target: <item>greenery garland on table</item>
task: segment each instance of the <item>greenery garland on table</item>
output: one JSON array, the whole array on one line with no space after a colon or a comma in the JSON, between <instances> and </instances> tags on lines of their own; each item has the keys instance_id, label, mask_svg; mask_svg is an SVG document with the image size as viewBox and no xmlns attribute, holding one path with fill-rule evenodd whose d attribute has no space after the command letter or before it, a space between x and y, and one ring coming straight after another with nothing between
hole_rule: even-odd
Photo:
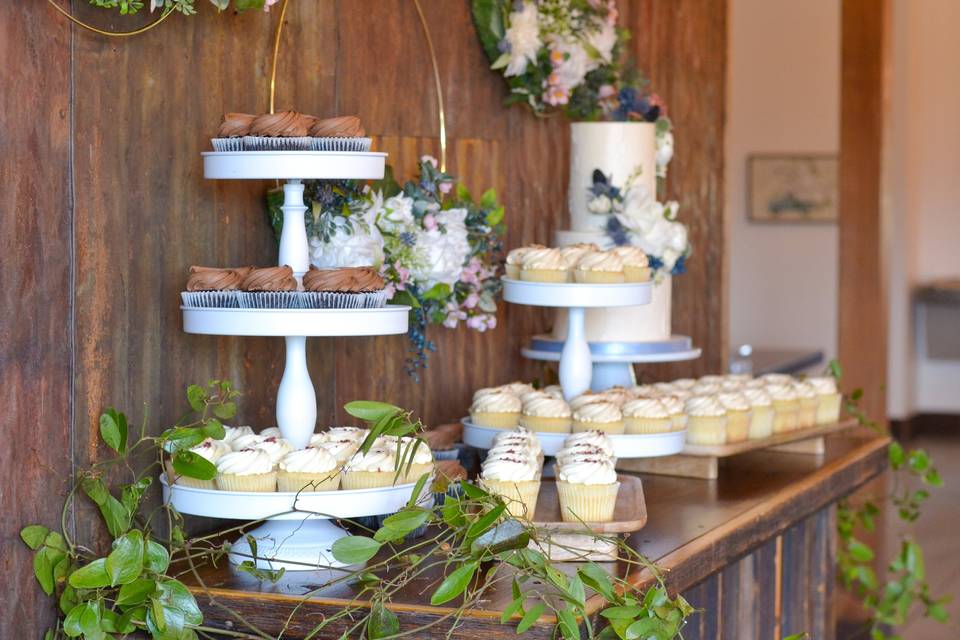
<instances>
[{"instance_id":1,"label":"greenery garland on table","mask_svg":"<svg viewBox=\"0 0 960 640\"><path fill-rule=\"evenodd\" d=\"M157 9L161 9L165 11L176 11L185 15L194 15L197 11L195 6L196 0L88 0L91 5L106 9L115 9L122 15L132 15L138 13L146 4L151 12ZM232 0L234 10L241 11L253 9L260 9L268 12L270 7L280 0ZM231 5L231 0L208 0L212 5L221 11L228 9Z\"/></svg>"},{"instance_id":2,"label":"greenery garland on table","mask_svg":"<svg viewBox=\"0 0 960 640\"><path fill-rule=\"evenodd\" d=\"M305 181L306 227L311 249L311 261L316 267L377 266L387 285L388 297L392 303L412 306L409 334L412 353L406 364L407 372L416 379L419 369L427 366L427 354L437 348L426 336L427 327L432 324L454 329L462 323L470 329L482 332L496 327L497 297L502 287L497 273L502 259L502 237L505 231L505 208L498 203L496 191L488 188L477 201L453 176L439 169L437 159L425 154L418 163L419 174L401 186L388 165L383 181ZM283 228L282 191L271 191L267 196L270 220L278 242Z\"/></svg>"}]
</instances>

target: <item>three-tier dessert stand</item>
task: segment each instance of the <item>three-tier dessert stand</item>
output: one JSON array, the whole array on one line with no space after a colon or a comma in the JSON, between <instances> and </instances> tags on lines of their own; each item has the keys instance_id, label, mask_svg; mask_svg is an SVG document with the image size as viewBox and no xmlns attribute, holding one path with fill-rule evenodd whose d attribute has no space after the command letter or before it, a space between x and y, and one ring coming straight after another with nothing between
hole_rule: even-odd
<instances>
[{"instance_id":1,"label":"three-tier dessert stand","mask_svg":"<svg viewBox=\"0 0 960 640\"><path fill-rule=\"evenodd\" d=\"M259 568L315 569L319 566L341 567L330 551L334 542L347 533L332 523L332 519L387 514L399 510L409 501L415 485L411 483L381 488L303 493L281 492L262 493L221 491L171 485L161 476L165 500L183 514L239 520L266 520L231 546L230 561L237 564L254 559ZM306 447L316 427L317 410L316 395L307 367L306 338L313 337L394 335L407 333L410 306L389 305L372 309L254 309L182 307L185 332L211 335L284 337L286 344L286 363L277 394L276 418L281 434L296 448ZM210 179L285 179L282 230L279 251L279 265L290 265L299 283L310 265L302 180L383 179L386 153L370 152L284 151L203 152L204 176ZM249 542L250 537L256 541L256 550Z\"/></svg>"}]
</instances>

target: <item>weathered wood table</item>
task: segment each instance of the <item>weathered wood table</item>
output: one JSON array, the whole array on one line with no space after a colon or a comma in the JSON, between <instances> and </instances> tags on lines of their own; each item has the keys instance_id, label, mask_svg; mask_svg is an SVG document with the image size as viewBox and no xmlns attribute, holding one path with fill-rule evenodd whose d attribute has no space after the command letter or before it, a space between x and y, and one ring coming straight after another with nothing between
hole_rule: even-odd
<instances>
[{"instance_id":1,"label":"weathered wood table","mask_svg":"<svg viewBox=\"0 0 960 640\"><path fill-rule=\"evenodd\" d=\"M825 454L817 456L759 451L724 460L717 480L701 480L642 474L649 518L645 528L632 536L630 543L662 568L671 591L680 592L699 610L684 629L684 639L775 639L805 630L818 640L832 638L835 542L835 502L885 470L887 439L855 431L828 437ZM319 622L353 600L355 594L349 585L333 586L303 602L303 595L327 580L318 572L288 572L277 584L268 584L224 565L200 571L206 590L191 582L209 625L240 630L219 605L231 607L268 634L278 634L290 619L283 637L303 637ZM510 599L509 586L503 592L493 592L481 609L469 610L451 636L455 638L516 638L514 625L501 625L499 612ZM436 577L412 584L390 604L401 620L401 630L423 625L444 616L451 609L429 606L429 586ZM553 626L546 617L523 637L550 638ZM410 637L445 637L450 625L447 619L423 635ZM337 637L343 630L336 625L318 637ZM636 582L642 584L650 581L650 575L637 574Z\"/></svg>"}]
</instances>

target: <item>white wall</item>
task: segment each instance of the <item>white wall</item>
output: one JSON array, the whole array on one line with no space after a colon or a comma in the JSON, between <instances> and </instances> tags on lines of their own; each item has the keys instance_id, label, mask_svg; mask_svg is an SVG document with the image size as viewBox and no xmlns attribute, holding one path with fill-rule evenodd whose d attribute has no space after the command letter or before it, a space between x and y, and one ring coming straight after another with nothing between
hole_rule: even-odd
<instances>
[{"instance_id":1,"label":"white wall","mask_svg":"<svg viewBox=\"0 0 960 640\"><path fill-rule=\"evenodd\" d=\"M891 133L890 140L891 177L889 199L891 219L890 330L889 366L890 372L889 413L899 419L913 412L960 412L960 361L928 360L922 352L914 354L914 324L910 304L910 288L935 278L960 276L960 70L960 41L955 30L960 21L960 3L955 0L893 0L890 102ZM960 332L960 310L956 318Z\"/></svg>"},{"instance_id":2,"label":"white wall","mask_svg":"<svg viewBox=\"0 0 960 640\"><path fill-rule=\"evenodd\" d=\"M747 222L746 161L748 154L762 152L837 152L839 144L840 3L826 0L811 3L792 0L731 0L729 28L729 80L726 153L726 201L730 279L730 344L823 349L828 359L836 354L837 332L838 238L836 226L795 224L767 225Z\"/></svg>"}]
</instances>

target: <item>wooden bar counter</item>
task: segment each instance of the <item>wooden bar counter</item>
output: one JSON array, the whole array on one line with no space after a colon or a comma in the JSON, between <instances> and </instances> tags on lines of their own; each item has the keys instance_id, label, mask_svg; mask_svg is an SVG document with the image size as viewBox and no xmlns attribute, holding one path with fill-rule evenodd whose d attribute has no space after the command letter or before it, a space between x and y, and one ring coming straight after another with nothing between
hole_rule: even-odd
<instances>
[{"instance_id":1,"label":"wooden bar counter","mask_svg":"<svg viewBox=\"0 0 960 640\"><path fill-rule=\"evenodd\" d=\"M662 568L671 592L680 592L698 609L682 632L686 640L708 639L767 640L805 631L818 640L834 638L833 596L836 535L835 503L885 470L887 440L858 430L830 436L823 456L759 451L724 460L717 480L701 480L642 474L649 518L645 528L631 537L630 544ZM354 590L346 585L331 587L305 601L302 596L330 579L319 572L287 572L277 584L262 582L222 564L199 572L206 590L196 581L190 583L204 611L206 625L242 630L221 605L234 609L266 633L293 638L304 637L322 620L353 600ZM450 638L516 638L515 624L500 624L500 611L510 599L509 588L492 592L481 608L467 611ZM438 575L410 584L389 606L399 615L402 630L430 623L451 612L449 608L429 606L429 595ZM545 617L522 637L550 639L553 629L552 618ZM453 621L448 618L418 635L408 637L445 637ZM316 637L338 637L345 627L336 623ZM637 584L649 583L650 575L634 575ZM593 610L602 603L595 598Z\"/></svg>"}]
</instances>

